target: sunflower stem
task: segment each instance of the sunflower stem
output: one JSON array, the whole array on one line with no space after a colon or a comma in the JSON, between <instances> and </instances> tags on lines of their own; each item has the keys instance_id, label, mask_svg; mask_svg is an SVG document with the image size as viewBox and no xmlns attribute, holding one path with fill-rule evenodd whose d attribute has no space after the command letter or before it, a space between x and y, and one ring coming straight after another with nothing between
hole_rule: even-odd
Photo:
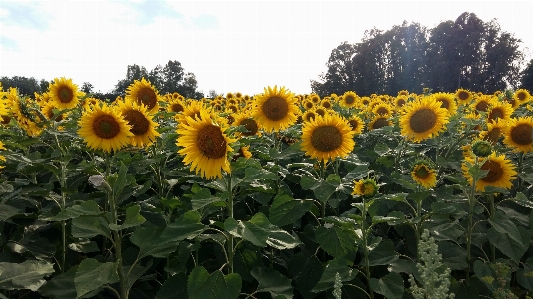
<instances>
[{"instance_id":1,"label":"sunflower stem","mask_svg":"<svg viewBox=\"0 0 533 299\"><path fill-rule=\"evenodd\" d=\"M228 194L228 218L233 218L233 195L232 190L231 175L230 173L226 173L225 177L226 181L226 186ZM233 273L234 269L233 259L234 257L234 249L233 245L234 241L232 233L228 233L228 255L229 273Z\"/></svg>"},{"instance_id":2,"label":"sunflower stem","mask_svg":"<svg viewBox=\"0 0 533 299\"><path fill-rule=\"evenodd\" d=\"M518 174L523 173L522 172L523 162L524 156L524 152L520 152L519 154L518 165ZM522 184L522 180L520 176L518 175L518 181L517 192L521 192Z\"/></svg>"},{"instance_id":3,"label":"sunflower stem","mask_svg":"<svg viewBox=\"0 0 533 299\"><path fill-rule=\"evenodd\" d=\"M466 238L467 246L467 259L466 280L466 284L469 285L469 279L471 267L471 242L473 227L473 212L476 201L475 197L475 193L477 178L473 178L470 192L469 201L468 223L467 232L467 240ZM476 167L479 163L478 158L476 155L474 164Z\"/></svg>"},{"instance_id":4,"label":"sunflower stem","mask_svg":"<svg viewBox=\"0 0 533 299\"><path fill-rule=\"evenodd\" d=\"M369 256L368 241L368 234L366 224L366 197L362 196L363 205L362 206L362 216L361 221L362 231L362 235L364 247L364 252L365 256L364 259L365 275L367 280L368 286L368 295L369 293L371 299L375 298L374 297L374 294L372 289L370 286L370 278L371 280L370 272L369 259L368 254Z\"/></svg>"},{"instance_id":5,"label":"sunflower stem","mask_svg":"<svg viewBox=\"0 0 533 299\"><path fill-rule=\"evenodd\" d=\"M122 249L121 245L122 239L121 230L113 230L113 235L115 251L116 261L118 265L117 270L119 278L120 288L120 299L128 299L128 290L126 285L126 281L127 277L124 276L123 270L123 266ZM108 200L113 224L118 225L118 218L115 200L114 193L113 191L108 191Z\"/></svg>"},{"instance_id":6,"label":"sunflower stem","mask_svg":"<svg viewBox=\"0 0 533 299\"><path fill-rule=\"evenodd\" d=\"M490 206L490 213L489 218L491 219L494 217L495 213L495 206L494 197L492 194L488 194L490 195L487 195L489 202ZM494 262L495 260L495 248L494 244L490 243L491 257L491 261Z\"/></svg>"},{"instance_id":7,"label":"sunflower stem","mask_svg":"<svg viewBox=\"0 0 533 299\"><path fill-rule=\"evenodd\" d=\"M65 210L66 206L66 195L65 191L66 187L66 171L67 173L65 158L65 154L59 142L58 138L56 134L54 134L55 140L57 146L60 151L60 167L61 173L60 182L62 190L61 191L61 211ZM61 273L65 273L66 255L67 246L66 243L66 220L62 220L61 226L62 236L62 250L61 263L60 267L61 269Z\"/></svg>"}]
</instances>

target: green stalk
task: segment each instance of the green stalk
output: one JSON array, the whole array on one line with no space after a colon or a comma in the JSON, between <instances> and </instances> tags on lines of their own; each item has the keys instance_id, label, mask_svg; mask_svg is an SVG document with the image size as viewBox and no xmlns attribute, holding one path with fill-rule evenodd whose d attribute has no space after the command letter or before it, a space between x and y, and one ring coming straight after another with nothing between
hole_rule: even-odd
<instances>
[{"instance_id":1,"label":"green stalk","mask_svg":"<svg viewBox=\"0 0 533 299\"><path fill-rule=\"evenodd\" d=\"M365 263L365 273L368 284L368 295L369 293L371 299L374 299L374 294L370 286L370 269L368 255L369 255L368 244L368 240L366 222L366 201L364 195L363 197L363 201L362 220L362 233L364 248L365 255L364 259Z\"/></svg>"},{"instance_id":2,"label":"green stalk","mask_svg":"<svg viewBox=\"0 0 533 299\"><path fill-rule=\"evenodd\" d=\"M229 218L233 218L233 197L231 179L231 174L227 173L225 177L226 179L226 183L228 194L228 216ZM234 269L233 258L234 260L234 250L233 245L234 241L233 237L229 232L228 235L228 257L229 269L229 273L233 273Z\"/></svg>"},{"instance_id":3,"label":"green stalk","mask_svg":"<svg viewBox=\"0 0 533 299\"><path fill-rule=\"evenodd\" d=\"M495 214L495 210L494 197L493 195L488 195L490 206L490 213L489 218L493 218ZM494 244L490 243L491 255L491 261L494 262L495 260L495 248Z\"/></svg>"},{"instance_id":4,"label":"green stalk","mask_svg":"<svg viewBox=\"0 0 533 299\"><path fill-rule=\"evenodd\" d=\"M118 264L118 272L120 287L120 299L128 299L128 291L126 285L126 278L123 272L123 265L122 250L121 246L122 238L120 231L113 230L113 235L115 250L116 259ZM112 221L115 225L118 225L118 218L117 211L115 203L115 199L112 191L108 191L108 196L109 206L111 211Z\"/></svg>"},{"instance_id":5,"label":"green stalk","mask_svg":"<svg viewBox=\"0 0 533 299\"><path fill-rule=\"evenodd\" d=\"M61 272L63 273L65 272L66 256L66 247L67 249L66 240L66 220L62 220L62 247ZM61 161L61 187L66 189L66 169L64 161ZM66 197L65 190L63 189L61 192L62 205L61 210L63 211L66 207Z\"/></svg>"},{"instance_id":6,"label":"green stalk","mask_svg":"<svg viewBox=\"0 0 533 299\"><path fill-rule=\"evenodd\" d=\"M475 204L475 193L477 178L472 179L471 193L470 191L469 202L468 224L467 231L467 265L466 280L466 284L469 285L469 276L471 268L471 240L473 228L473 212ZM478 166L478 158L476 155L474 165Z\"/></svg>"},{"instance_id":7,"label":"green stalk","mask_svg":"<svg viewBox=\"0 0 533 299\"><path fill-rule=\"evenodd\" d=\"M517 171L519 174L522 173L523 161L524 156L524 152L520 152L519 154L518 167ZM520 176L518 176L518 181L517 192L520 192L521 190L522 184L522 180Z\"/></svg>"}]
</instances>

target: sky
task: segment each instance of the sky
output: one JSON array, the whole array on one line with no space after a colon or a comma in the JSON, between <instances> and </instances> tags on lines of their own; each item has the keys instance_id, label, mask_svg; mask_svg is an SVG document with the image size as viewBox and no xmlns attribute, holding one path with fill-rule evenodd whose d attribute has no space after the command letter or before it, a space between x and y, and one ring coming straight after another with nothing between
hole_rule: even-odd
<instances>
[{"instance_id":1,"label":"sky","mask_svg":"<svg viewBox=\"0 0 533 299\"><path fill-rule=\"evenodd\" d=\"M267 86L284 86L295 94L311 94L310 80L319 80L319 74L327 72L326 64L332 51L344 41L353 44L361 41L366 30L377 28L385 31L405 21L432 28L443 21L454 20L464 12L473 13L485 23L496 18L502 31L508 32L522 40L521 47L530 61L533 56L533 27L531 23L532 1L281 1L223 1L119 0L111 1L43 0L39 1L13 0L0 0L0 76L21 76L49 80L61 77L71 78L80 88L84 82L91 82L95 91L110 92L118 81L126 77L127 66L136 64L150 71L158 65L164 66L169 60L178 60L186 72L194 73L198 82L198 90L207 95L211 89L220 94L235 92L251 95L262 93Z\"/></svg>"}]
</instances>

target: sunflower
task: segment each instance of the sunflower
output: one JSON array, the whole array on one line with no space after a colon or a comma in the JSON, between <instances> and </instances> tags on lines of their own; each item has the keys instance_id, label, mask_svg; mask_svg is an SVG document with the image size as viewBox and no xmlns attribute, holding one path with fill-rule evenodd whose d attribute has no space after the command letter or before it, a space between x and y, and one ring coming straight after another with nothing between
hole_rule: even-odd
<instances>
[{"instance_id":1,"label":"sunflower","mask_svg":"<svg viewBox=\"0 0 533 299\"><path fill-rule=\"evenodd\" d=\"M500 138L506 130L507 126L507 121L504 120L500 118L497 118L497 119L487 123L487 130L485 131L480 132L479 138L490 142L494 145L498 142Z\"/></svg>"},{"instance_id":2,"label":"sunflower","mask_svg":"<svg viewBox=\"0 0 533 299\"><path fill-rule=\"evenodd\" d=\"M425 97L423 98L409 103L404 107L403 114L400 119L401 134L407 138L417 142L436 136L445 129L445 126L448 122L448 110L441 108L441 103L436 101L431 97Z\"/></svg>"},{"instance_id":3,"label":"sunflower","mask_svg":"<svg viewBox=\"0 0 533 299\"><path fill-rule=\"evenodd\" d=\"M513 99L520 105L531 100L531 96L527 89L518 89L513 95Z\"/></svg>"},{"instance_id":4,"label":"sunflower","mask_svg":"<svg viewBox=\"0 0 533 299\"><path fill-rule=\"evenodd\" d=\"M357 96L355 92L351 91L346 91L343 95L340 100L340 105L344 107L349 108L353 107L357 105Z\"/></svg>"},{"instance_id":5,"label":"sunflower","mask_svg":"<svg viewBox=\"0 0 533 299\"><path fill-rule=\"evenodd\" d=\"M450 116L455 115L457 111L457 105L456 103L454 94L450 93L439 92L431 95L434 99L436 101L441 103L441 108L443 108L447 109L449 117Z\"/></svg>"},{"instance_id":6,"label":"sunflower","mask_svg":"<svg viewBox=\"0 0 533 299\"><path fill-rule=\"evenodd\" d=\"M33 137L38 136L43 132L43 128L39 127L36 122L38 119L45 122L45 119L40 119L38 115L36 115L35 111L37 108L35 103L30 100L31 99L19 97L17 88L10 88L7 94L7 100L10 107L13 115L17 121L19 127L25 130L28 135Z\"/></svg>"},{"instance_id":7,"label":"sunflower","mask_svg":"<svg viewBox=\"0 0 533 299\"><path fill-rule=\"evenodd\" d=\"M128 100L136 102L139 104L143 104L147 106L149 113L156 113L159 109L159 101L162 101L162 99L158 92L151 84L151 83L144 78L140 80L136 80L127 88L126 93L125 100Z\"/></svg>"},{"instance_id":8,"label":"sunflower","mask_svg":"<svg viewBox=\"0 0 533 299\"><path fill-rule=\"evenodd\" d=\"M487 112L490 106L495 104L497 98L492 97L494 96L486 95L481 95L483 96L476 97L473 102L470 105L473 110L477 112Z\"/></svg>"},{"instance_id":9,"label":"sunflower","mask_svg":"<svg viewBox=\"0 0 533 299\"><path fill-rule=\"evenodd\" d=\"M193 100L191 100L187 102L186 101L183 112L175 115L175 118L178 122L178 127L183 123L187 122L188 117L194 118L199 116L200 115L200 111L204 110L210 113L212 112L212 107L210 107L205 103L201 101Z\"/></svg>"},{"instance_id":10,"label":"sunflower","mask_svg":"<svg viewBox=\"0 0 533 299\"><path fill-rule=\"evenodd\" d=\"M507 123L507 129L505 133L504 143L510 147L515 149L516 151L520 151L525 153L533 151L533 142L532 138L533 128L533 117L529 116L525 116L527 117L511 118Z\"/></svg>"},{"instance_id":11,"label":"sunflower","mask_svg":"<svg viewBox=\"0 0 533 299\"><path fill-rule=\"evenodd\" d=\"M307 99L308 99L314 103L314 104L318 104L321 100L320 96L318 94L314 93L313 93L309 95L308 94Z\"/></svg>"},{"instance_id":12,"label":"sunflower","mask_svg":"<svg viewBox=\"0 0 533 299\"><path fill-rule=\"evenodd\" d=\"M305 112L304 111L302 118L303 122L308 122L314 119L318 114L314 111L316 109L311 109L313 110L309 110Z\"/></svg>"},{"instance_id":13,"label":"sunflower","mask_svg":"<svg viewBox=\"0 0 533 299\"><path fill-rule=\"evenodd\" d=\"M406 90L402 90L398 92L398 96L408 96L409 94L410 93Z\"/></svg>"},{"instance_id":14,"label":"sunflower","mask_svg":"<svg viewBox=\"0 0 533 299\"><path fill-rule=\"evenodd\" d=\"M129 137L133 136L134 134L130 132L131 127L123 117L120 112L104 103L100 105L96 105L90 110L85 110L78 123L80 127L77 133L80 137L84 138L85 143L91 148L96 150L100 149L106 152L117 151L129 144Z\"/></svg>"},{"instance_id":15,"label":"sunflower","mask_svg":"<svg viewBox=\"0 0 533 299\"><path fill-rule=\"evenodd\" d=\"M377 194L379 188L376 181L374 179L368 178L366 179L362 179L358 181L354 181L354 187L352 193L352 195L358 195L364 197L371 197Z\"/></svg>"},{"instance_id":16,"label":"sunflower","mask_svg":"<svg viewBox=\"0 0 533 299\"><path fill-rule=\"evenodd\" d=\"M407 103L408 97L406 96L397 96L393 101L396 108L398 108L402 107Z\"/></svg>"},{"instance_id":17,"label":"sunflower","mask_svg":"<svg viewBox=\"0 0 533 299\"><path fill-rule=\"evenodd\" d=\"M277 85L273 89L270 87L264 89L264 93L257 96L255 106L252 112L254 118L266 132L270 132L283 130L289 127L296 122L299 109L296 103L296 99L292 93L283 87L278 90Z\"/></svg>"},{"instance_id":18,"label":"sunflower","mask_svg":"<svg viewBox=\"0 0 533 299\"><path fill-rule=\"evenodd\" d=\"M130 101L120 101L118 104L118 109L121 113L123 117L131 127L130 132L134 135L129 138L131 146L138 147L147 147L153 143L160 134L156 131L156 127L160 125L153 121L153 115L148 113L146 105L141 105L136 102Z\"/></svg>"},{"instance_id":19,"label":"sunflower","mask_svg":"<svg viewBox=\"0 0 533 299\"><path fill-rule=\"evenodd\" d=\"M392 116L392 115L394 111L394 107L393 107L387 103L383 102L378 102L378 103L372 106L372 112L376 115L389 117Z\"/></svg>"},{"instance_id":20,"label":"sunflower","mask_svg":"<svg viewBox=\"0 0 533 299\"><path fill-rule=\"evenodd\" d=\"M326 109L332 109L333 107L333 105L331 101L330 100L325 98L326 99L323 99L320 103L321 106Z\"/></svg>"},{"instance_id":21,"label":"sunflower","mask_svg":"<svg viewBox=\"0 0 533 299\"><path fill-rule=\"evenodd\" d=\"M256 120L247 112L242 112L240 113L235 115L235 119L233 123L233 126L244 126L244 128L248 131L246 132L238 132L238 136L252 136L256 135L261 136L261 132L259 131L259 127L260 127Z\"/></svg>"},{"instance_id":22,"label":"sunflower","mask_svg":"<svg viewBox=\"0 0 533 299\"><path fill-rule=\"evenodd\" d=\"M238 151L234 154L232 158L232 162L234 162L239 158L241 158L248 159L252 157L252 153L249 150L250 146L243 146L245 147L240 147Z\"/></svg>"},{"instance_id":23,"label":"sunflower","mask_svg":"<svg viewBox=\"0 0 533 299\"><path fill-rule=\"evenodd\" d=\"M302 107L304 110L308 110L313 109L315 105L312 101L308 100L303 100L302 103Z\"/></svg>"},{"instance_id":24,"label":"sunflower","mask_svg":"<svg viewBox=\"0 0 533 299\"><path fill-rule=\"evenodd\" d=\"M378 129L382 128L386 126L390 126L393 124L388 120L388 116L382 116L378 115L373 118L372 119L368 125L368 129L371 130Z\"/></svg>"},{"instance_id":25,"label":"sunflower","mask_svg":"<svg viewBox=\"0 0 533 299\"><path fill-rule=\"evenodd\" d=\"M348 123L350 126L355 135L361 134L363 132L365 125L365 124L361 118L357 115L353 115L352 117L348 119Z\"/></svg>"},{"instance_id":26,"label":"sunflower","mask_svg":"<svg viewBox=\"0 0 533 299\"><path fill-rule=\"evenodd\" d=\"M514 110L511 104L506 102L502 102L495 100L494 100L487 110L487 123L490 123L500 119L507 121L511 118L511 116L514 111Z\"/></svg>"},{"instance_id":27,"label":"sunflower","mask_svg":"<svg viewBox=\"0 0 533 299\"><path fill-rule=\"evenodd\" d=\"M322 117L318 115L312 120L303 124L302 129L302 140L301 147L305 154L313 158L324 161L333 160L338 157L345 157L352 152L355 145L353 138L354 133L347 121L338 115L328 113Z\"/></svg>"},{"instance_id":28,"label":"sunflower","mask_svg":"<svg viewBox=\"0 0 533 299\"><path fill-rule=\"evenodd\" d=\"M66 118L66 114L62 113L64 114L55 115L53 110L56 109L56 108L52 102L50 102L41 107L41 113L49 120L54 120L55 122L59 122L64 119Z\"/></svg>"},{"instance_id":29,"label":"sunflower","mask_svg":"<svg viewBox=\"0 0 533 299\"><path fill-rule=\"evenodd\" d=\"M458 88L455 93L455 97L457 98L458 104L463 105L468 105L472 101L473 97L472 93L469 91L462 88Z\"/></svg>"},{"instance_id":30,"label":"sunflower","mask_svg":"<svg viewBox=\"0 0 533 299\"><path fill-rule=\"evenodd\" d=\"M185 105L183 101L180 97L175 97L177 98L172 97L167 104L167 111L169 112L180 113L184 111L185 107Z\"/></svg>"},{"instance_id":31,"label":"sunflower","mask_svg":"<svg viewBox=\"0 0 533 299\"><path fill-rule=\"evenodd\" d=\"M179 136L176 143L177 147L183 147L177 152L184 157L183 162L187 165L191 164L190 170L195 172L205 178L209 179L217 177L222 178L222 172L231 173L230 163L228 160L228 153L234 150L229 146L237 140L229 137L225 134L226 126L224 122L217 122L210 113L205 110L201 110L199 116L194 118L187 116L187 122L176 130Z\"/></svg>"},{"instance_id":32,"label":"sunflower","mask_svg":"<svg viewBox=\"0 0 533 299\"><path fill-rule=\"evenodd\" d=\"M49 84L49 88L48 94L55 107L60 110L65 109L69 109L73 108L77 106L79 102L79 98L85 94L79 91L77 85L73 84L71 79L67 79L64 77L60 78L56 78Z\"/></svg>"},{"instance_id":33,"label":"sunflower","mask_svg":"<svg viewBox=\"0 0 533 299\"><path fill-rule=\"evenodd\" d=\"M98 104L100 101L99 99L91 97L87 97L89 98L85 98L82 105L83 109L86 110L92 109L93 106Z\"/></svg>"},{"instance_id":34,"label":"sunflower","mask_svg":"<svg viewBox=\"0 0 533 299\"><path fill-rule=\"evenodd\" d=\"M476 191L485 191L486 186L500 187L508 189L512 187L511 181L515 179L517 174L515 167L510 160L506 160L505 155L498 155L494 152L486 158L480 158L479 161L481 170L488 171L487 175L476 182ZM469 165L467 164L473 165L476 161L466 157L462 165L462 170L464 175L472 186L473 182L473 179L469 172Z\"/></svg>"},{"instance_id":35,"label":"sunflower","mask_svg":"<svg viewBox=\"0 0 533 299\"><path fill-rule=\"evenodd\" d=\"M429 189L435 186L437 181L436 178L436 172L429 162L425 160L419 160L414 163L411 173L411 176L416 183L422 186L427 189Z\"/></svg>"}]
</instances>

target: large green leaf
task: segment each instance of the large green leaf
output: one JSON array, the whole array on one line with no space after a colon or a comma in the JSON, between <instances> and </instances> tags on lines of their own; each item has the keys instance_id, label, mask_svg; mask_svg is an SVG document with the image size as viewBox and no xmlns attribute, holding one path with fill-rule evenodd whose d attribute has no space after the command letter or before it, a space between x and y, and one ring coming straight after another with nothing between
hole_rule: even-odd
<instances>
[{"instance_id":1,"label":"large green leaf","mask_svg":"<svg viewBox=\"0 0 533 299\"><path fill-rule=\"evenodd\" d=\"M319 244L327 253L331 255L335 258L347 257L348 256L352 256L356 253L355 243L350 237L350 236L341 229L337 227L334 227L330 229L320 226L315 233L316 240Z\"/></svg>"},{"instance_id":2,"label":"large green leaf","mask_svg":"<svg viewBox=\"0 0 533 299\"><path fill-rule=\"evenodd\" d=\"M205 230L206 226L200 222L201 216L199 212L195 211L188 211L179 218L174 222L168 225L164 230L159 239L169 242L180 241L186 239L194 238Z\"/></svg>"},{"instance_id":3,"label":"large green leaf","mask_svg":"<svg viewBox=\"0 0 533 299\"><path fill-rule=\"evenodd\" d=\"M76 298L77 294L74 281L75 274L79 266L71 267L67 272L54 277L50 280L38 290L41 295L54 299L69 299Z\"/></svg>"},{"instance_id":4,"label":"large green leaf","mask_svg":"<svg viewBox=\"0 0 533 299\"><path fill-rule=\"evenodd\" d=\"M314 292L318 292L333 288L335 281L335 277L336 273L340 273L341 281L351 281L357 274L359 270L351 268L348 264L352 261L348 261L344 259L338 258L333 260L329 261L324 271L320 280L312 290Z\"/></svg>"},{"instance_id":5,"label":"large green leaf","mask_svg":"<svg viewBox=\"0 0 533 299\"><path fill-rule=\"evenodd\" d=\"M268 292L271 294L272 298L276 298L278 296L283 296L286 298L293 298L293 289L291 284L291 280L283 275L277 271L272 269L261 267L256 267L251 271L251 275L258 281L258 286L255 292Z\"/></svg>"},{"instance_id":6,"label":"large green leaf","mask_svg":"<svg viewBox=\"0 0 533 299\"><path fill-rule=\"evenodd\" d=\"M516 273L516 277L519 284L523 287L530 291L533 291L533 261L530 257L523 265L523 268L518 269Z\"/></svg>"},{"instance_id":7,"label":"large green leaf","mask_svg":"<svg viewBox=\"0 0 533 299\"><path fill-rule=\"evenodd\" d=\"M140 216L140 211L141 207L138 205L134 205L129 207L126 209L126 218L123 224L121 225L110 224L109 227L113 230L118 230L132 227L137 226L143 224L146 220L141 214Z\"/></svg>"},{"instance_id":8,"label":"large green leaf","mask_svg":"<svg viewBox=\"0 0 533 299\"><path fill-rule=\"evenodd\" d=\"M280 250L287 249L291 249L296 247L301 243L297 236L292 235L276 226L272 224L270 226L270 233L266 243L270 246Z\"/></svg>"},{"instance_id":9,"label":"large green leaf","mask_svg":"<svg viewBox=\"0 0 533 299\"><path fill-rule=\"evenodd\" d=\"M73 219L72 222L72 235L77 238L91 238L100 235L106 236L107 238L111 239L110 231L107 220L103 217L99 216L80 216Z\"/></svg>"},{"instance_id":10,"label":"large green leaf","mask_svg":"<svg viewBox=\"0 0 533 299\"><path fill-rule=\"evenodd\" d=\"M197 210L207 206L211 204L212 203L222 201L220 197L213 196L210 191L210 190L206 188L202 188L192 196L191 202L193 210Z\"/></svg>"},{"instance_id":11,"label":"large green leaf","mask_svg":"<svg viewBox=\"0 0 533 299\"><path fill-rule=\"evenodd\" d=\"M98 262L96 259L88 258L82 261L79 266L74 278L75 287L77 294L77 299L88 293L99 288L104 285L114 283L118 281L117 268L118 264L109 262L103 263Z\"/></svg>"},{"instance_id":12,"label":"large green leaf","mask_svg":"<svg viewBox=\"0 0 533 299\"><path fill-rule=\"evenodd\" d=\"M390 240L386 240L380 243L369 252L368 256L369 264L370 266L383 265L388 265L395 261L398 257L398 253L394 251L394 243Z\"/></svg>"},{"instance_id":13,"label":"large green leaf","mask_svg":"<svg viewBox=\"0 0 533 299\"><path fill-rule=\"evenodd\" d=\"M528 230L519 226L518 229L520 235L521 241L517 242L514 238L511 238L509 234L502 233L498 231L494 228L490 228L487 232L487 236L490 242L498 249L503 253L509 257L515 262L518 263L528 248L530 242L531 236Z\"/></svg>"},{"instance_id":14,"label":"large green leaf","mask_svg":"<svg viewBox=\"0 0 533 299\"><path fill-rule=\"evenodd\" d=\"M262 180L260 181L269 180L277 180L279 177L274 173L273 173L261 168L247 168L245 171L245 176L243 180L245 182L250 182L256 180Z\"/></svg>"},{"instance_id":15,"label":"large green leaf","mask_svg":"<svg viewBox=\"0 0 533 299\"><path fill-rule=\"evenodd\" d=\"M489 222L495 230L502 234L507 234L509 238L519 243L522 242L522 239L519 231L516 225L506 216L504 212L497 210L492 218L489 218Z\"/></svg>"},{"instance_id":16,"label":"large green leaf","mask_svg":"<svg viewBox=\"0 0 533 299\"><path fill-rule=\"evenodd\" d=\"M183 298L187 298L187 273L179 273L172 276L165 280L164 284L161 287L157 293L155 299L170 299Z\"/></svg>"},{"instance_id":17,"label":"large green leaf","mask_svg":"<svg viewBox=\"0 0 533 299\"><path fill-rule=\"evenodd\" d=\"M190 274L188 278L188 289L189 299L233 299L238 298L241 290L242 282L241 278L238 274L234 273L227 275L223 275L219 269L211 274L202 266L197 266Z\"/></svg>"},{"instance_id":18,"label":"large green leaf","mask_svg":"<svg viewBox=\"0 0 533 299\"><path fill-rule=\"evenodd\" d=\"M227 218L224 224L226 230L235 236L240 237L258 246L263 247L267 247L267 242L270 232L270 223L267 217L262 213L257 213L248 221L237 221L232 218Z\"/></svg>"},{"instance_id":19,"label":"large green leaf","mask_svg":"<svg viewBox=\"0 0 533 299\"><path fill-rule=\"evenodd\" d=\"M13 207L13 206L2 203L0 203L0 221L5 221L10 218L17 214L19 212L19 208Z\"/></svg>"},{"instance_id":20,"label":"large green leaf","mask_svg":"<svg viewBox=\"0 0 533 299\"><path fill-rule=\"evenodd\" d=\"M270 208L269 218L272 223L278 226L282 226L290 224L301 218L304 214L310 210L312 206L312 202L305 200L297 200L293 199L290 195L286 195L277 196L274 200Z\"/></svg>"},{"instance_id":21,"label":"large green leaf","mask_svg":"<svg viewBox=\"0 0 533 299\"><path fill-rule=\"evenodd\" d=\"M81 216L93 216L98 215L101 213L99 205L93 200L88 200L80 204L72 206L67 208L56 215L51 217L44 218L41 220L52 221L60 221L78 217Z\"/></svg>"},{"instance_id":22,"label":"large green leaf","mask_svg":"<svg viewBox=\"0 0 533 299\"><path fill-rule=\"evenodd\" d=\"M379 279L371 278L369 282L370 286L374 292L378 293L382 295L388 299L400 299L403 297L404 289L404 283L403 279L399 273L392 272Z\"/></svg>"},{"instance_id":23,"label":"large green leaf","mask_svg":"<svg viewBox=\"0 0 533 299\"><path fill-rule=\"evenodd\" d=\"M118 174L118 176L112 185L113 193L115 199L118 198L124 188L126 184L127 178L127 172L128 168L125 164L121 162L120 168Z\"/></svg>"},{"instance_id":24,"label":"large green leaf","mask_svg":"<svg viewBox=\"0 0 533 299\"><path fill-rule=\"evenodd\" d=\"M163 228L151 227L139 227L131 234L130 239L131 242L139 247L140 249L138 256L139 259L147 256L151 256L165 258L172 252L176 249L178 243L171 240L165 239L160 238L161 233L163 232Z\"/></svg>"},{"instance_id":25,"label":"large green leaf","mask_svg":"<svg viewBox=\"0 0 533 299\"><path fill-rule=\"evenodd\" d=\"M323 268L322 264L318 258L314 255L305 255L301 253L298 253L291 258L288 263L288 268L290 273L297 288L302 295L306 298L313 298L317 295L311 291L316 285L319 281L321 277L323 272Z\"/></svg>"},{"instance_id":26,"label":"large green leaf","mask_svg":"<svg viewBox=\"0 0 533 299\"><path fill-rule=\"evenodd\" d=\"M340 176L334 174L330 174L325 180L319 179L318 180L314 178L307 176L302 177L301 181L301 185L303 189L308 189L313 191L317 199L324 203L328 201L329 197L334 193L341 184Z\"/></svg>"},{"instance_id":27,"label":"large green leaf","mask_svg":"<svg viewBox=\"0 0 533 299\"><path fill-rule=\"evenodd\" d=\"M54 273L53 264L45 261L27 260L22 263L12 263L0 262L0 289L10 290L21 289L29 289L33 291L37 290L46 282L44 278Z\"/></svg>"}]
</instances>

